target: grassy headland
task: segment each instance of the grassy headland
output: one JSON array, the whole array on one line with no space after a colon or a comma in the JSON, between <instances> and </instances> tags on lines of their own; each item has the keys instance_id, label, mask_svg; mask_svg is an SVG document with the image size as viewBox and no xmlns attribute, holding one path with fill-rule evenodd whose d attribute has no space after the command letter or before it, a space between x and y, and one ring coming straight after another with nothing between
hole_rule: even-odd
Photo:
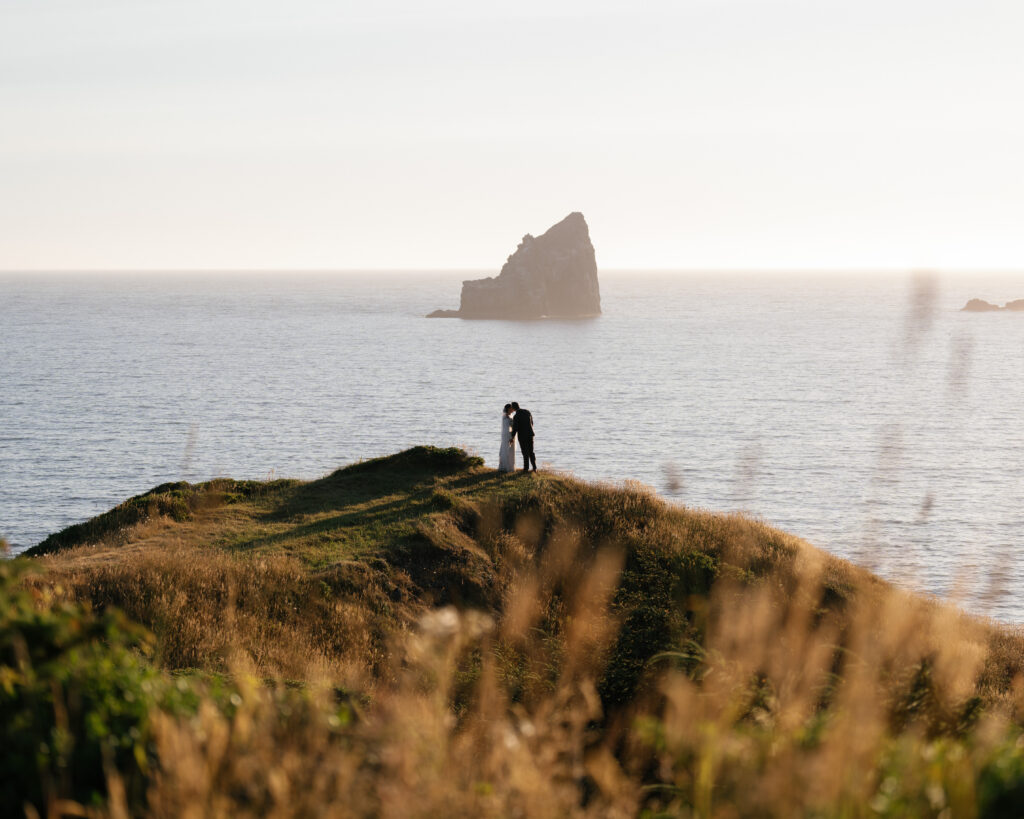
<instances>
[{"instance_id":1,"label":"grassy headland","mask_svg":"<svg viewBox=\"0 0 1024 819\"><path fill-rule=\"evenodd\" d=\"M96 800L96 812L209 816L382 815L1011 816L1024 791L1024 639L1018 633L906 592L758 521L668 505L641 486L597 486L555 474L501 477L461 451L421 448L354 465L316 481L168 483L42 542L31 560L10 563L0 588L8 615L0 627L0 707L23 741L0 764L0 796L53 812L63 799Z\"/></svg>"}]
</instances>

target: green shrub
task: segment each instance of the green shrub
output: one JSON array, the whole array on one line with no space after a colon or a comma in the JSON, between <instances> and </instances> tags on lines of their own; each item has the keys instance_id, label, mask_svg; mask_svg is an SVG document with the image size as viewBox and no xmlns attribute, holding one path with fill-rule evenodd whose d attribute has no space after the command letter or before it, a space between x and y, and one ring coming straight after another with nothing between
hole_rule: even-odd
<instances>
[{"instance_id":1,"label":"green shrub","mask_svg":"<svg viewBox=\"0 0 1024 819\"><path fill-rule=\"evenodd\" d=\"M193 709L196 704L187 685L176 686L147 664L141 654L149 649L150 635L112 610L99 615L80 605L57 601L49 592L24 584L26 568L20 560L0 563L0 719L6 736L0 750L0 804L10 807L31 803L41 809L56 799L70 799L86 805L103 802L107 787L105 767L117 771L133 804L141 801L153 756L148 717L154 706L172 710Z\"/></svg>"}]
</instances>

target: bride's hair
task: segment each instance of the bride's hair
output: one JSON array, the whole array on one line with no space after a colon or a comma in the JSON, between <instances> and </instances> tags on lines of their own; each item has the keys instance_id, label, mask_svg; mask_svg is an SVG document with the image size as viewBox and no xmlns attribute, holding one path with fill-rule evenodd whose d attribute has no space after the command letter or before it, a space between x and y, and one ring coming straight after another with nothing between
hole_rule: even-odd
<instances>
[{"instance_id":1,"label":"bride's hair","mask_svg":"<svg viewBox=\"0 0 1024 819\"><path fill-rule=\"evenodd\" d=\"M503 413L507 414L510 409L512 408L512 404L506 404L503 409Z\"/></svg>"}]
</instances>

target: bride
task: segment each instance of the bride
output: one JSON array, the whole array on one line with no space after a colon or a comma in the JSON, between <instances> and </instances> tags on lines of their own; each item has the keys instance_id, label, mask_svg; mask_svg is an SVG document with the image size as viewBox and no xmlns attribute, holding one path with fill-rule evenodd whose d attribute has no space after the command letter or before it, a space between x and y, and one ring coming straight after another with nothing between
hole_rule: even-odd
<instances>
[{"instance_id":1,"label":"bride","mask_svg":"<svg viewBox=\"0 0 1024 819\"><path fill-rule=\"evenodd\" d=\"M515 455L514 442L512 436L512 408L511 404L506 404L503 410L501 418L501 446L499 458L499 472L506 473L515 471Z\"/></svg>"}]
</instances>

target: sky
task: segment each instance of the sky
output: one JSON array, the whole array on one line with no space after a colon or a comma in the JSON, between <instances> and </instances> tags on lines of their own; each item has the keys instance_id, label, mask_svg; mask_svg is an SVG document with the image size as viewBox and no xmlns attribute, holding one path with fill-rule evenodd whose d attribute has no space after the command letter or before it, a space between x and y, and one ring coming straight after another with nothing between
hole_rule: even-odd
<instances>
[{"instance_id":1,"label":"sky","mask_svg":"<svg viewBox=\"0 0 1024 819\"><path fill-rule=\"evenodd\" d=\"M1024 269L1024 4L1017 0L629 0L483 2L476 0L347 2L240 0L1 0L0 16L0 270L166 269L498 269L525 232L538 234L574 209L586 214L601 268L734 269Z\"/></svg>"}]
</instances>

